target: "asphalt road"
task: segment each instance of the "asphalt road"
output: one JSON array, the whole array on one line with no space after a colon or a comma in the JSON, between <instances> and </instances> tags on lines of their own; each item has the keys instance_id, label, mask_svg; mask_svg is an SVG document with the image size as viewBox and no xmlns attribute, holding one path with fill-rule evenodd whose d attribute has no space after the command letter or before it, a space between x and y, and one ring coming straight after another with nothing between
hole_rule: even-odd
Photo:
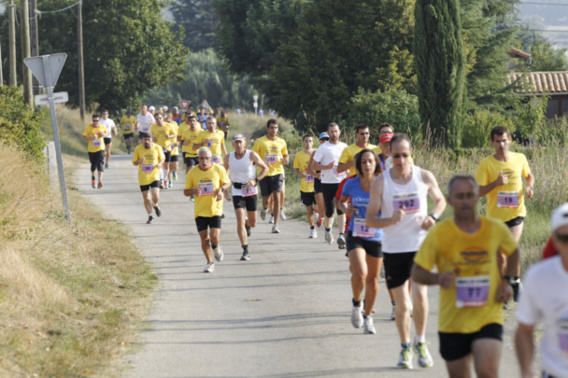
<instances>
[{"instance_id":1,"label":"asphalt road","mask_svg":"<svg viewBox=\"0 0 568 378\"><path fill-rule=\"evenodd\" d=\"M221 244L225 257L212 274L202 273L205 261L193 218L193 205L183 194L184 176L174 183L174 189L162 190L160 204L163 214L150 225L145 224L147 218L137 182L137 168L131 164L131 155L113 155L110 168L105 173L103 190L91 189L88 164L81 166L76 182L81 194L93 201L111 217L121 221L131 228L134 241L138 244L160 280L153 307L139 340L141 347L137 353L126 357L131 368L123 374L130 377L246 377L253 376L276 377L346 376L403 377L434 377L447 376L443 360L439 357L437 336L438 288L430 288L429 295L431 310L426 336L434 359L434 367L426 369L419 368L415 357L413 370L400 370L395 368L400 350L399 338L394 321L389 320L391 306L382 278L374 318L377 335L364 335L361 329L354 329L350 323L351 305L350 275L345 251L324 243L323 229L317 239L308 239L309 229L306 223L292 220L280 221L281 234L271 234L272 225L260 220L249 241L251 260L247 262L239 261L242 252L236 232L236 224L232 203L225 202L225 218L222 225ZM514 318L509 311L500 370L501 376L519 376L512 341Z\"/></svg>"}]
</instances>

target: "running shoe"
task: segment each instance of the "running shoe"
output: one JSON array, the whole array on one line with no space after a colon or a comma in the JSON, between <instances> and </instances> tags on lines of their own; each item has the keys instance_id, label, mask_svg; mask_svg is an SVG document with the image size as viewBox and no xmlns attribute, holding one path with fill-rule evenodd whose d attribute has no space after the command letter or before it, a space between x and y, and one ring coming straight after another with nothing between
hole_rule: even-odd
<instances>
[{"instance_id":1,"label":"running shoe","mask_svg":"<svg viewBox=\"0 0 568 378\"><path fill-rule=\"evenodd\" d=\"M178 176L177 178L177 172L173 172L173 180L176 181L177 181Z\"/></svg>"},{"instance_id":2,"label":"running shoe","mask_svg":"<svg viewBox=\"0 0 568 378\"><path fill-rule=\"evenodd\" d=\"M109 169L109 165L107 164L105 164L105 169Z\"/></svg>"},{"instance_id":3,"label":"running shoe","mask_svg":"<svg viewBox=\"0 0 568 378\"><path fill-rule=\"evenodd\" d=\"M391 317L390 315L390 320L393 321L395 320L396 310L395 305L393 305L392 308Z\"/></svg>"},{"instance_id":4,"label":"running shoe","mask_svg":"<svg viewBox=\"0 0 568 378\"><path fill-rule=\"evenodd\" d=\"M153 216L151 215L150 214L146 223L148 224L152 224L153 220Z\"/></svg>"},{"instance_id":5,"label":"running shoe","mask_svg":"<svg viewBox=\"0 0 568 378\"><path fill-rule=\"evenodd\" d=\"M157 206L155 207L153 207L157 216L160 217L161 215L161 209Z\"/></svg>"},{"instance_id":6,"label":"running shoe","mask_svg":"<svg viewBox=\"0 0 568 378\"><path fill-rule=\"evenodd\" d=\"M269 220L269 223L272 224L274 223L274 217L272 214Z\"/></svg>"},{"instance_id":7,"label":"running shoe","mask_svg":"<svg viewBox=\"0 0 568 378\"><path fill-rule=\"evenodd\" d=\"M211 263L207 263L203 271L205 273L211 273L213 272L215 267L213 262L209 262Z\"/></svg>"},{"instance_id":8,"label":"running shoe","mask_svg":"<svg viewBox=\"0 0 568 378\"><path fill-rule=\"evenodd\" d=\"M161 189L165 189L164 185L163 180L160 180L160 184L159 188Z\"/></svg>"},{"instance_id":9,"label":"running shoe","mask_svg":"<svg viewBox=\"0 0 568 378\"><path fill-rule=\"evenodd\" d=\"M329 232L326 231L325 234L325 241L329 244L331 245L334 241L333 235Z\"/></svg>"},{"instance_id":10,"label":"running shoe","mask_svg":"<svg viewBox=\"0 0 568 378\"><path fill-rule=\"evenodd\" d=\"M376 331L373 324L373 319L371 316L367 316L369 317L364 318L363 322L364 334L376 334Z\"/></svg>"},{"instance_id":11,"label":"running shoe","mask_svg":"<svg viewBox=\"0 0 568 378\"><path fill-rule=\"evenodd\" d=\"M247 237L250 237L251 235L251 228L250 226L245 224L246 231L247 233Z\"/></svg>"},{"instance_id":12,"label":"running shoe","mask_svg":"<svg viewBox=\"0 0 568 378\"><path fill-rule=\"evenodd\" d=\"M274 224L273 228L272 229L272 233L280 233L280 231L277 224Z\"/></svg>"},{"instance_id":13,"label":"running shoe","mask_svg":"<svg viewBox=\"0 0 568 378\"><path fill-rule=\"evenodd\" d=\"M96 181L94 180L92 180L92 188L95 189L96 189Z\"/></svg>"},{"instance_id":14,"label":"running shoe","mask_svg":"<svg viewBox=\"0 0 568 378\"><path fill-rule=\"evenodd\" d=\"M194 202L194 195L191 195L190 200L190 201Z\"/></svg>"},{"instance_id":15,"label":"running shoe","mask_svg":"<svg viewBox=\"0 0 568 378\"><path fill-rule=\"evenodd\" d=\"M223 213L222 212L221 219L224 219L225 218L225 214Z\"/></svg>"},{"instance_id":16,"label":"running shoe","mask_svg":"<svg viewBox=\"0 0 568 378\"><path fill-rule=\"evenodd\" d=\"M426 343L416 342L415 342L413 346L414 351L418 356L418 362L421 367L425 368L432 367L433 365L433 360Z\"/></svg>"},{"instance_id":17,"label":"running shoe","mask_svg":"<svg viewBox=\"0 0 568 378\"><path fill-rule=\"evenodd\" d=\"M223 260L224 256L223 252L220 247L221 246L217 246L217 248L213 249L215 259L220 262L221 261Z\"/></svg>"},{"instance_id":18,"label":"running shoe","mask_svg":"<svg viewBox=\"0 0 568 378\"><path fill-rule=\"evenodd\" d=\"M266 218L267 213L267 209L265 209L263 208L260 213L261 220L263 220L263 222Z\"/></svg>"},{"instance_id":19,"label":"running shoe","mask_svg":"<svg viewBox=\"0 0 568 378\"><path fill-rule=\"evenodd\" d=\"M242 261L248 261L250 260L250 256L248 251L244 251L240 259Z\"/></svg>"},{"instance_id":20,"label":"running shoe","mask_svg":"<svg viewBox=\"0 0 568 378\"><path fill-rule=\"evenodd\" d=\"M346 245L346 242L344 236L341 234L340 234L337 240L338 248L341 249L345 249Z\"/></svg>"},{"instance_id":21,"label":"running shoe","mask_svg":"<svg viewBox=\"0 0 568 378\"><path fill-rule=\"evenodd\" d=\"M317 231L314 227L314 229L311 229L310 233L309 238L317 238L318 234L317 236Z\"/></svg>"},{"instance_id":22,"label":"running shoe","mask_svg":"<svg viewBox=\"0 0 568 378\"><path fill-rule=\"evenodd\" d=\"M514 302L518 302L519 301L519 297L522 290L522 284L520 278L514 279L515 278L510 278L510 284L513 290L513 298Z\"/></svg>"},{"instance_id":23,"label":"running shoe","mask_svg":"<svg viewBox=\"0 0 568 378\"><path fill-rule=\"evenodd\" d=\"M385 278L385 273L384 264L385 263L381 264L380 277L381 278L385 279L383 278Z\"/></svg>"},{"instance_id":24,"label":"running shoe","mask_svg":"<svg viewBox=\"0 0 568 378\"><path fill-rule=\"evenodd\" d=\"M282 208L281 209L280 213L280 217L282 220L286 220L287 218Z\"/></svg>"},{"instance_id":25,"label":"running shoe","mask_svg":"<svg viewBox=\"0 0 568 378\"><path fill-rule=\"evenodd\" d=\"M399 368L408 369L412 369L412 363L413 353L411 348L409 347L408 347L401 350L399 360L397 366Z\"/></svg>"},{"instance_id":26,"label":"running shoe","mask_svg":"<svg viewBox=\"0 0 568 378\"><path fill-rule=\"evenodd\" d=\"M172 188L172 181L169 181L168 184L168 188Z\"/></svg>"},{"instance_id":27,"label":"running shoe","mask_svg":"<svg viewBox=\"0 0 568 378\"><path fill-rule=\"evenodd\" d=\"M363 312L363 307L362 305L358 307L354 306L353 305L352 310L351 321L353 326L356 328L361 328L363 324L363 317L362 310Z\"/></svg>"},{"instance_id":28,"label":"running shoe","mask_svg":"<svg viewBox=\"0 0 568 378\"><path fill-rule=\"evenodd\" d=\"M102 181L99 181L98 184L98 189L102 189L103 188L103 184Z\"/></svg>"},{"instance_id":29,"label":"running shoe","mask_svg":"<svg viewBox=\"0 0 568 378\"><path fill-rule=\"evenodd\" d=\"M317 227L320 228L322 227L323 223L323 218L319 217L317 220Z\"/></svg>"}]
</instances>

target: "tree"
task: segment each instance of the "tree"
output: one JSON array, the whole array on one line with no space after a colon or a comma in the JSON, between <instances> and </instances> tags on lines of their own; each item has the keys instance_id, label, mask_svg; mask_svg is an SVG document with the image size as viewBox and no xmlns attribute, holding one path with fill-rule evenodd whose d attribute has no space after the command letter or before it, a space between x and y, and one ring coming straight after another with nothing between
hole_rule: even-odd
<instances>
[{"instance_id":1,"label":"tree","mask_svg":"<svg viewBox=\"0 0 568 378\"><path fill-rule=\"evenodd\" d=\"M461 137L465 96L465 83L466 61L462 37L459 2L455 0L417 0L415 10L415 67L418 79L418 92L420 113L422 121L429 124L433 137L443 142L445 146L452 148L459 148L461 141Z\"/></svg>"},{"instance_id":2,"label":"tree","mask_svg":"<svg viewBox=\"0 0 568 378\"><path fill-rule=\"evenodd\" d=\"M215 30L219 25L219 21L213 9L212 0L174 0L171 5L170 8L176 22L173 29L177 32L181 26L185 31L185 37L183 41L184 45L190 48L194 52L198 52L213 47L215 39Z\"/></svg>"},{"instance_id":3,"label":"tree","mask_svg":"<svg viewBox=\"0 0 568 378\"><path fill-rule=\"evenodd\" d=\"M567 69L568 65L566 54L567 48L560 48L556 49L549 43L540 43L538 42L531 46L529 52L531 53L533 62L527 69L534 72L541 71L563 71Z\"/></svg>"}]
</instances>

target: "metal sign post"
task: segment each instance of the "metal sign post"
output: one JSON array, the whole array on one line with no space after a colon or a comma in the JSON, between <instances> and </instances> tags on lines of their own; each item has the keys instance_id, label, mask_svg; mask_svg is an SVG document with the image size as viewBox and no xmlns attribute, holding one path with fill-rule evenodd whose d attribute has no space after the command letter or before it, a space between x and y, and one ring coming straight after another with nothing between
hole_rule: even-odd
<instances>
[{"instance_id":1,"label":"metal sign post","mask_svg":"<svg viewBox=\"0 0 568 378\"><path fill-rule=\"evenodd\" d=\"M253 104L255 111L255 116L257 115L258 105L258 100L259 96L257 95L253 95L254 102Z\"/></svg>"},{"instance_id":2,"label":"metal sign post","mask_svg":"<svg viewBox=\"0 0 568 378\"><path fill-rule=\"evenodd\" d=\"M25 63L39 82L47 89L47 102L49 103L54 140L55 145L57 162L59 174L60 186L66 219L70 222L70 213L63 167L62 154L55 109L55 98L53 90L61 72L63 66L67 57L66 53L58 53L60 54L46 55L23 59ZM37 96L36 101L40 103L43 96ZM63 102L59 97L57 102Z\"/></svg>"}]
</instances>

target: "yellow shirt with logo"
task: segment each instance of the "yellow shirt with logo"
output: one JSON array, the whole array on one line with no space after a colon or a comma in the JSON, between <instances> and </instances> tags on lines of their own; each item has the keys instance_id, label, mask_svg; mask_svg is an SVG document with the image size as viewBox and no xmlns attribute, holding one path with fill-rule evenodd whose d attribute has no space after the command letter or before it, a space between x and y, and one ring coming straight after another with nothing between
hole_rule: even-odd
<instances>
[{"instance_id":1,"label":"yellow shirt with logo","mask_svg":"<svg viewBox=\"0 0 568 378\"><path fill-rule=\"evenodd\" d=\"M138 175L139 185L142 186L148 185L160 179L160 171L156 166L166 158L163 152L162 147L154 143L150 149L146 149L142 143L135 148L132 161L134 162L143 158L144 162L138 166ZM150 170L150 166L154 167Z\"/></svg>"},{"instance_id":2,"label":"yellow shirt with logo","mask_svg":"<svg viewBox=\"0 0 568 378\"><path fill-rule=\"evenodd\" d=\"M501 282L501 275L497 261L498 253L502 252L508 257L514 252L517 246L516 242L510 231L504 223L496 219L480 216L480 229L474 234L468 234L459 229L452 218L440 222L430 230L415 257L415 263L421 267L429 271L436 265L438 273L452 272L455 278L454 283L450 289L440 288L439 313L439 331L451 333L472 333L491 323L503 324L503 303L497 301L496 297L497 289Z\"/></svg>"},{"instance_id":3,"label":"yellow shirt with logo","mask_svg":"<svg viewBox=\"0 0 568 378\"><path fill-rule=\"evenodd\" d=\"M352 144L344 149L341 155L338 164L344 164L352 162L354 159L356 154L364 148L358 146L357 144ZM369 144L367 148L370 149L378 154L376 150L380 151L380 147L374 146L376 145ZM356 175L356 169L353 165L349 170L348 176Z\"/></svg>"},{"instance_id":4,"label":"yellow shirt with logo","mask_svg":"<svg viewBox=\"0 0 568 378\"><path fill-rule=\"evenodd\" d=\"M222 163L222 150L221 146L225 144L224 138L224 134L221 130L216 130L213 134L208 130L202 130L194 140L194 144L204 143L203 148L204 147L208 147L211 150L212 154L219 157L221 161L212 161L216 163ZM204 142L209 139L211 141L210 146ZM216 157L211 158L216 160ZM199 151L195 151L196 153Z\"/></svg>"},{"instance_id":5,"label":"yellow shirt with logo","mask_svg":"<svg viewBox=\"0 0 568 378\"><path fill-rule=\"evenodd\" d=\"M88 141L88 152L94 153L105 149L105 144L103 138L105 137L97 137L97 139ZM101 124L96 128L91 124L86 127L84 131L83 136L89 137L93 137L97 133L101 133L106 136L107 130L105 126Z\"/></svg>"},{"instance_id":6,"label":"yellow shirt with logo","mask_svg":"<svg viewBox=\"0 0 568 378\"><path fill-rule=\"evenodd\" d=\"M121 118L120 123L121 124L123 131L123 135L133 134L136 123L136 117L133 116L129 117L125 115Z\"/></svg>"},{"instance_id":7,"label":"yellow shirt with logo","mask_svg":"<svg viewBox=\"0 0 568 378\"><path fill-rule=\"evenodd\" d=\"M252 151L256 152L265 162L268 165L269 169L267 176L274 176L280 174L284 174L282 159L284 155L288 155L287 146L286 142L278 136L274 141L265 136L256 140L252 149Z\"/></svg>"},{"instance_id":8,"label":"yellow shirt with logo","mask_svg":"<svg viewBox=\"0 0 568 378\"><path fill-rule=\"evenodd\" d=\"M159 126L156 124L152 124L150 131L151 135L156 138L155 143L164 148L169 150L173 140L169 137L175 134L172 126L168 123L163 123L163 125Z\"/></svg>"},{"instance_id":9,"label":"yellow shirt with logo","mask_svg":"<svg viewBox=\"0 0 568 378\"><path fill-rule=\"evenodd\" d=\"M182 152L187 153L185 154L189 157L197 157L198 151L193 151L193 146L195 141L197 137L203 130L198 127L195 131L193 131L189 128L183 131L182 136L182 141L189 141L188 145L183 145L182 148Z\"/></svg>"},{"instance_id":10,"label":"yellow shirt with logo","mask_svg":"<svg viewBox=\"0 0 568 378\"><path fill-rule=\"evenodd\" d=\"M496 180L501 170L508 178L508 183L495 188L486 194L487 200L487 204L486 215L506 222L517 217L524 217L526 214L524 199L522 176L527 177L531 171L527 160L524 154L520 153L510 152L509 159L505 162L498 161L493 155L487 157L481 161L475 175L475 179L479 185L485 186Z\"/></svg>"},{"instance_id":11,"label":"yellow shirt with logo","mask_svg":"<svg viewBox=\"0 0 568 378\"><path fill-rule=\"evenodd\" d=\"M223 215L223 199L218 201L213 193L218 190L221 186L230 182L229 178L225 169L221 166L217 164L212 164L212 167L206 171L201 170L198 166L193 167L187 174L186 178L185 189L196 189L199 185L202 189L202 196L194 196L194 217L210 217Z\"/></svg>"},{"instance_id":12,"label":"yellow shirt with logo","mask_svg":"<svg viewBox=\"0 0 568 378\"><path fill-rule=\"evenodd\" d=\"M177 136L175 139L171 139L172 143L172 149L171 156L177 156L179 153L179 147L177 146L175 147L173 146L176 142L177 144ZM178 124L174 121L169 122L169 124L171 127L173 131L176 136L178 135L179 128Z\"/></svg>"},{"instance_id":13,"label":"yellow shirt with logo","mask_svg":"<svg viewBox=\"0 0 568 378\"><path fill-rule=\"evenodd\" d=\"M217 124L219 129L227 133L230 125L228 117L217 117L216 120Z\"/></svg>"},{"instance_id":14,"label":"yellow shirt with logo","mask_svg":"<svg viewBox=\"0 0 568 378\"><path fill-rule=\"evenodd\" d=\"M308 154L304 151L299 151L296 155L294 159L293 167L303 173L307 173L306 172L310 158L310 154ZM302 178L301 182L300 191L305 193L309 193L314 192L314 187L313 176L306 175L308 176ZM308 178L309 182L306 181Z\"/></svg>"}]
</instances>

